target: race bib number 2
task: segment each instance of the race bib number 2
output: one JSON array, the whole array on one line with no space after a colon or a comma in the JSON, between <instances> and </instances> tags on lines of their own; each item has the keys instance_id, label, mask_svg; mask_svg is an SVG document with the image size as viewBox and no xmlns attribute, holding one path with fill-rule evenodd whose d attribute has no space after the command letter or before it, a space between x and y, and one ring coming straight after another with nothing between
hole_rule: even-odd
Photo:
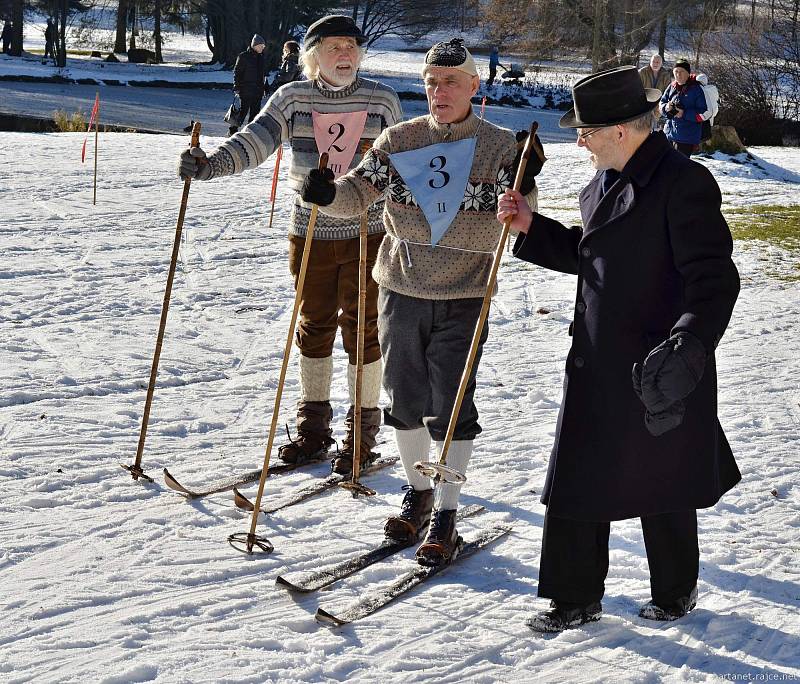
<instances>
[{"instance_id":1,"label":"race bib number 2","mask_svg":"<svg viewBox=\"0 0 800 684\"><path fill-rule=\"evenodd\" d=\"M365 127L367 111L363 111L323 114L325 113L312 112L314 135L318 150L320 154L327 152L329 156L328 166L337 178L347 172L356 152Z\"/></svg>"},{"instance_id":2,"label":"race bib number 2","mask_svg":"<svg viewBox=\"0 0 800 684\"><path fill-rule=\"evenodd\" d=\"M431 228L431 244L436 245L452 223L461 205L472 165L476 146L475 137L450 143L440 143L417 149L390 155L393 166L403 179L423 212Z\"/></svg>"}]
</instances>

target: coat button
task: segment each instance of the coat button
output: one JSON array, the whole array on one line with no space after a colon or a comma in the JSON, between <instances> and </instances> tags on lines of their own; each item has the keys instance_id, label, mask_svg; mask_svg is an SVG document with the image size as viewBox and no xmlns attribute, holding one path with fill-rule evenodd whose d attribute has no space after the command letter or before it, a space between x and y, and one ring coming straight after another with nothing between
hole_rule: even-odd
<instances>
[{"instance_id":1,"label":"coat button","mask_svg":"<svg viewBox=\"0 0 800 684\"><path fill-rule=\"evenodd\" d=\"M586 306L584 302L578 302L576 306L576 309L577 313L582 314L586 311Z\"/></svg>"},{"instance_id":2,"label":"coat button","mask_svg":"<svg viewBox=\"0 0 800 684\"><path fill-rule=\"evenodd\" d=\"M574 360L574 365L578 368L582 368L585 364L583 357L577 356L576 356Z\"/></svg>"},{"instance_id":3,"label":"coat button","mask_svg":"<svg viewBox=\"0 0 800 684\"><path fill-rule=\"evenodd\" d=\"M584 258L588 258L591 254L591 250L587 247L583 247L581 250L581 253Z\"/></svg>"}]
</instances>

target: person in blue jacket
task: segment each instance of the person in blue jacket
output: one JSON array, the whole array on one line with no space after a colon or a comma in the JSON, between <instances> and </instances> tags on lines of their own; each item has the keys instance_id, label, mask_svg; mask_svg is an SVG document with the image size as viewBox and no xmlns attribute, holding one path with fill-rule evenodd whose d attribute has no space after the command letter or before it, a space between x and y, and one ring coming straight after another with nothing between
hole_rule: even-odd
<instances>
[{"instance_id":1,"label":"person in blue jacket","mask_svg":"<svg viewBox=\"0 0 800 684\"><path fill-rule=\"evenodd\" d=\"M664 132L673 147L688 157L695 151L701 140L702 114L708 109L702 87L696 80L687 59L678 59L673 69L674 80L663 93L659 107L660 113L666 117Z\"/></svg>"}]
</instances>

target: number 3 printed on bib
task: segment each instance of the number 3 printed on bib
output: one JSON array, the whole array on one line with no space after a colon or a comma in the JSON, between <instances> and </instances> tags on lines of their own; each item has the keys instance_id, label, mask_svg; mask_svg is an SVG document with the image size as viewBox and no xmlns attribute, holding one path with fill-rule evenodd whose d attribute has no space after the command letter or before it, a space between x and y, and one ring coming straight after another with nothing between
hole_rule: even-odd
<instances>
[{"instance_id":1,"label":"number 3 printed on bib","mask_svg":"<svg viewBox=\"0 0 800 684\"><path fill-rule=\"evenodd\" d=\"M461 205L472 165L476 146L476 138L471 138L450 143L442 143L390 155L392 164L408 187L427 219L431 229L431 244L436 245L450 226Z\"/></svg>"}]
</instances>

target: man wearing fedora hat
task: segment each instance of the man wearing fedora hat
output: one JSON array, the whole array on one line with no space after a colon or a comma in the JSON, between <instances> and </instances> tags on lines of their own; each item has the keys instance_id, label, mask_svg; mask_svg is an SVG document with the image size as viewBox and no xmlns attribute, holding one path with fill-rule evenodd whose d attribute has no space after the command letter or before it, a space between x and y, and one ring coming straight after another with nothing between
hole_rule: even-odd
<instances>
[{"instance_id":1,"label":"man wearing fedora hat","mask_svg":"<svg viewBox=\"0 0 800 684\"><path fill-rule=\"evenodd\" d=\"M577 146L586 148L597 174L578 196L584 226L570 228L530 210L517 194L509 190L499 203L498 219L513 216L512 228L521 232L513 248L516 257L550 269L577 275L577 291L562 402L542 500L546 505L538 594L552 600L550 608L527 621L534 631L553 632L599 619L608 563L610 521L640 517L649 567L652 600L638 613L644 618L668 621L683 616L695 606L699 565L696 510L713 506L741 477L717 416L715 349L728 324L739 289L738 273L731 259L732 237L720 211L721 193L709 170L673 149L662 132L650 132L650 120L660 91L643 88L634 67L621 67L584 77L573 88L574 108L563 116L559 126L577 129Z\"/></svg>"},{"instance_id":2,"label":"man wearing fedora hat","mask_svg":"<svg viewBox=\"0 0 800 684\"><path fill-rule=\"evenodd\" d=\"M358 76L365 38L350 16L329 15L309 25L300 57L307 80L291 82L277 89L254 121L207 156L200 148L193 148L180 155L179 175L206 180L254 169L267 160L286 141L292 152L288 173L291 189L299 190L308 171L317 167L320 153L325 152L337 157L343 173L355 166L383 130L403 119L399 99L391 87ZM345 439L333 463L334 471L343 475L352 471L358 306L359 294L359 218L339 219L319 214L316 222L300 310L298 331L300 396L297 408L297 436L279 448L279 457L285 462L298 464L323 457L333 444L332 431L333 408L330 401L333 366L333 348L338 326L349 361L347 372L350 404L345 420ZM361 468L374 460L381 415L378 405L381 383L382 365L377 333L377 285L369 278L367 287L361 422ZM311 206L295 194L289 228L289 270L298 278ZM371 267L384 233L380 204L368 212L367 264Z\"/></svg>"}]
</instances>

